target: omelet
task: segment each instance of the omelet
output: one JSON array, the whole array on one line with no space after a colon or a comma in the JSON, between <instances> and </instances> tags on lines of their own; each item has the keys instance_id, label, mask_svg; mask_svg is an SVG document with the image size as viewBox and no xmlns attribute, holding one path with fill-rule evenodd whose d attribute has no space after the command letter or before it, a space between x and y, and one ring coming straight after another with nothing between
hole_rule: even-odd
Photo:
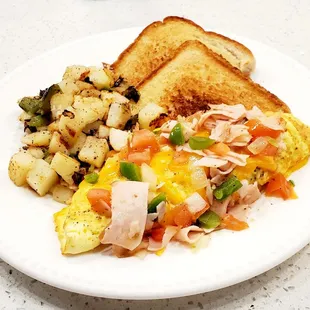
<instances>
[{"instance_id":1,"label":"omelet","mask_svg":"<svg viewBox=\"0 0 310 310\"><path fill-rule=\"evenodd\" d=\"M90 189L99 187L101 188L110 189L112 183L122 178L119 173L119 161L117 156L113 157L108 159L105 165L100 172L98 182L94 185L90 184L85 181L81 183L77 192L73 195L71 204L60 211L54 214L55 229L58 235L58 238L60 242L62 254L77 254L89 251L94 249L100 245L100 241L99 236L102 232L110 223L110 219L103 216L92 210L89 202L87 198L87 193Z\"/></svg>"},{"instance_id":2,"label":"omelet","mask_svg":"<svg viewBox=\"0 0 310 310\"><path fill-rule=\"evenodd\" d=\"M261 185L267 184L272 174L278 172L282 174L287 178L295 171L307 164L310 154L310 127L304 124L292 114L279 112L280 113L268 113L268 115L276 115L282 118L285 122L286 131L283 135L283 146L279 147L280 150L275 157L267 156L253 157L249 158L245 167L237 167L233 172L239 179L246 179L252 183L256 181Z\"/></svg>"}]
</instances>

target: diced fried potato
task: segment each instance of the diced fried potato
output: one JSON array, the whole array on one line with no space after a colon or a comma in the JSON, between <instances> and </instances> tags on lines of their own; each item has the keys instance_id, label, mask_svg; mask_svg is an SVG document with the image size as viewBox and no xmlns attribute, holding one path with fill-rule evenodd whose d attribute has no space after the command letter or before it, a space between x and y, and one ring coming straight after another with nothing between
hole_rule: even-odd
<instances>
[{"instance_id":1,"label":"diced fried potato","mask_svg":"<svg viewBox=\"0 0 310 310\"><path fill-rule=\"evenodd\" d=\"M58 182L58 176L57 174L51 167L47 162L42 159L37 159L34 165L27 175L27 182L31 188L33 188L40 196L44 196L50 189L53 186Z\"/></svg>"},{"instance_id":2,"label":"diced fried potato","mask_svg":"<svg viewBox=\"0 0 310 310\"><path fill-rule=\"evenodd\" d=\"M89 68L85 66L73 65L74 66L69 66L67 67L65 72L63 76L63 80L66 79L76 81L80 79L81 78L81 74L82 75L88 74L86 73L89 72Z\"/></svg>"},{"instance_id":3,"label":"diced fried potato","mask_svg":"<svg viewBox=\"0 0 310 310\"><path fill-rule=\"evenodd\" d=\"M54 132L53 133L52 138L49 147L49 152L53 154L58 153L56 152L61 152L65 154L68 154L68 151L66 146L60 133L56 131Z\"/></svg>"},{"instance_id":4,"label":"diced fried potato","mask_svg":"<svg viewBox=\"0 0 310 310\"><path fill-rule=\"evenodd\" d=\"M28 173L32 168L36 160L31 154L25 151L20 151L12 156L10 161L8 170L10 179L14 182L14 184L18 186L22 186L26 184L27 183L26 178Z\"/></svg>"},{"instance_id":5,"label":"diced fried potato","mask_svg":"<svg viewBox=\"0 0 310 310\"><path fill-rule=\"evenodd\" d=\"M82 132L83 133L80 133L74 145L69 149L69 153L72 155L76 155L82 148L85 143L87 135Z\"/></svg>"},{"instance_id":6,"label":"diced fried potato","mask_svg":"<svg viewBox=\"0 0 310 310\"><path fill-rule=\"evenodd\" d=\"M67 109L72 106L73 102L73 95L69 94L62 93L58 93L54 95L53 95L50 101L51 107L52 116L54 120L58 119L62 114L65 109Z\"/></svg>"},{"instance_id":7,"label":"diced fried potato","mask_svg":"<svg viewBox=\"0 0 310 310\"><path fill-rule=\"evenodd\" d=\"M29 147L27 151L30 154L35 158L38 159L42 159L44 157L45 153L44 149L43 149L39 147Z\"/></svg>"},{"instance_id":8,"label":"diced fried potato","mask_svg":"<svg viewBox=\"0 0 310 310\"><path fill-rule=\"evenodd\" d=\"M79 93L79 88L75 83L74 81L66 79L65 79L58 83L58 84L61 89L61 91L65 94L74 95L78 93Z\"/></svg>"},{"instance_id":9,"label":"diced fried potato","mask_svg":"<svg viewBox=\"0 0 310 310\"><path fill-rule=\"evenodd\" d=\"M29 134L25 136L21 139L21 142L28 145L29 146L49 146L49 144L51 140L52 135L51 132L47 131L39 131L41 132L37 132Z\"/></svg>"},{"instance_id":10,"label":"diced fried potato","mask_svg":"<svg viewBox=\"0 0 310 310\"><path fill-rule=\"evenodd\" d=\"M109 137L110 129L110 128L104 125L100 125L96 136L99 138L104 139L102 138L107 138Z\"/></svg>"},{"instance_id":11,"label":"diced fried potato","mask_svg":"<svg viewBox=\"0 0 310 310\"><path fill-rule=\"evenodd\" d=\"M83 126L84 127L89 124L102 119L107 115L108 109L108 105L101 100L102 99L91 97L87 97L75 96L74 107L78 113L79 119Z\"/></svg>"},{"instance_id":12,"label":"diced fried potato","mask_svg":"<svg viewBox=\"0 0 310 310\"><path fill-rule=\"evenodd\" d=\"M121 103L128 104L129 102L129 100L124 96L123 96L119 93L115 91L111 92L111 91L104 90L102 91L101 92L101 99L106 102L108 106L112 104L113 103Z\"/></svg>"},{"instance_id":13,"label":"diced fried potato","mask_svg":"<svg viewBox=\"0 0 310 310\"><path fill-rule=\"evenodd\" d=\"M48 164L52 164L51 163L54 157L54 154L50 154L45 157L44 158L44 159Z\"/></svg>"},{"instance_id":14,"label":"diced fried potato","mask_svg":"<svg viewBox=\"0 0 310 310\"><path fill-rule=\"evenodd\" d=\"M95 68L95 69L92 68L88 76L90 80L98 90L107 89L111 88L112 84L113 86L113 81L107 73L102 69Z\"/></svg>"},{"instance_id":15,"label":"diced fried potato","mask_svg":"<svg viewBox=\"0 0 310 310\"><path fill-rule=\"evenodd\" d=\"M108 142L104 139L100 139L92 136L88 136L85 143L78 156L81 161L86 162L98 168L102 166L107 153L108 153L109 149Z\"/></svg>"},{"instance_id":16,"label":"diced fried potato","mask_svg":"<svg viewBox=\"0 0 310 310\"><path fill-rule=\"evenodd\" d=\"M87 134L91 134L92 131L98 131L99 127L104 124L103 123L101 120L97 120L99 121L96 121L85 126L85 128L83 130L84 133Z\"/></svg>"},{"instance_id":17,"label":"diced fried potato","mask_svg":"<svg viewBox=\"0 0 310 310\"><path fill-rule=\"evenodd\" d=\"M59 131L59 120L55 121L51 123L48 125L48 129L50 132Z\"/></svg>"},{"instance_id":18,"label":"diced fried potato","mask_svg":"<svg viewBox=\"0 0 310 310\"><path fill-rule=\"evenodd\" d=\"M146 129L148 129L150 125L151 122L157 118L162 114L166 112L164 108L154 103L150 103L147 105L142 109L141 110L138 115L139 125L140 123L141 128Z\"/></svg>"},{"instance_id":19,"label":"diced fried potato","mask_svg":"<svg viewBox=\"0 0 310 310\"><path fill-rule=\"evenodd\" d=\"M19 119L19 121L23 122L27 120L29 120L33 117L31 115L24 111L20 114Z\"/></svg>"},{"instance_id":20,"label":"diced fried potato","mask_svg":"<svg viewBox=\"0 0 310 310\"><path fill-rule=\"evenodd\" d=\"M79 91L87 90L96 89L93 87L95 86L91 84L83 81L76 81L75 83L76 85L79 89Z\"/></svg>"},{"instance_id":21,"label":"diced fried potato","mask_svg":"<svg viewBox=\"0 0 310 310\"><path fill-rule=\"evenodd\" d=\"M118 130L120 129L111 128L110 131L109 136L109 140L111 145L115 151L119 151L124 147L127 145L128 141L129 133L126 131Z\"/></svg>"},{"instance_id":22,"label":"diced fried potato","mask_svg":"<svg viewBox=\"0 0 310 310\"><path fill-rule=\"evenodd\" d=\"M72 179L72 175L79 170L80 164L78 161L73 158L70 157L65 154L58 152L57 152L54 157L51 163L51 168L53 169L70 185L74 183Z\"/></svg>"},{"instance_id":23,"label":"diced fried potato","mask_svg":"<svg viewBox=\"0 0 310 310\"><path fill-rule=\"evenodd\" d=\"M99 98L101 94L101 92L99 90L95 89L88 89L81 91L80 96L85 97L94 97Z\"/></svg>"},{"instance_id":24,"label":"diced fried potato","mask_svg":"<svg viewBox=\"0 0 310 310\"><path fill-rule=\"evenodd\" d=\"M74 118L69 118L71 117L63 115L60 117L59 124L59 131L64 139L68 144L69 146L73 146L85 125L84 124L81 120L77 112L75 110L74 113Z\"/></svg>"},{"instance_id":25,"label":"diced fried potato","mask_svg":"<svg viewBox=\"0 0 310 310\"><path fill-rule=\"evenodd\" d=\"M124 129L125 126L128 120L130 119L131 115L129 105L124 103L112 103L109 110L108 117L106 123L107 126L112 127L118 129Z\"/></svg>"},{"instance_id":26,"label":"diced fried potato","mask_svg":"<svg viewBox=\"0 0 310 310\"><path fill-rule=\"evenodd\" d=\"M53 199L56 201L65 204L69 204L71 203L71 199L74 193L75 192L71 189L65 186L61 185L57 185L52 189Z\"/></svg>"}]
</instances>

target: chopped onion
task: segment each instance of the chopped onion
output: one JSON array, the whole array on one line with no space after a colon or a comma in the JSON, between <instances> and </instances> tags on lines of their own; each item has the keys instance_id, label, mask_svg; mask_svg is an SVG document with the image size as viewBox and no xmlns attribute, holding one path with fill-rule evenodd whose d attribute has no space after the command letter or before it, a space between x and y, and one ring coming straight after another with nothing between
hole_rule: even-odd
<instances>
[{"instance_id":1,"label":"chopped onion","mask_svg":"<svg viewBox=\"0 0 310 310\"><path fill-rule=\"evenodd\" d=\"M184 201L187 205L188 209L189 210L191 214L196 214L201 211L205 208L207 203L206 202L198 193L194 193Z\"/></svg>"},{"instance_id":2,"label":"chopped onion","mask_svg":"<svg viewBox=\"0 0 310 310\"><path fill-rule=\"evenodd\" d=\"M157 182L157 177L152 168L146 164L144 162L141 166L141 171L142 181L148 183L149 183L149 189L154 191L156 190Z\"/></svg>"},{"instance_id":3,"label":"chopped onion","mask_svg":"<svg viewBox=\"0 0 310 310\"><path fill-rule=\"evenodd\" d=\"M253 154L256 155L262 152L268 145L268 140L264 137L259 137L248 146L248 150Z\"/></svg>"},{"instance_id":4,"label":"chopped onion","mask_svg":"<svg viewBox=\"0 0 310 310\"><path fill-rule=\"evenodd\" d=\"M208 181L204 168L200 167L193 167L191 175L191 180L193 188L196 190L207 187L206 186Z\"/></svg>"}]
</instances>

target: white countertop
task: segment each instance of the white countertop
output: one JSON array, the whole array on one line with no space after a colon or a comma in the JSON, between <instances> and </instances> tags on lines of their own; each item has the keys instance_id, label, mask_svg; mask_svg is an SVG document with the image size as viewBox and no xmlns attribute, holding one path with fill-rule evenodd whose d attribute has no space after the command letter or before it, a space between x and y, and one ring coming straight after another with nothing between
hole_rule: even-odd
<instances>
[{"instance_id":1,"label":"white countertop","mask_svg":"<svg viewBox=\"0 0 310 310\"><path fill-rule=\"evenodd\" d=\"M238 0L234 1L222 0L105 0L98 1L92 0L13 0L0 2L0 78L29 59L41 53L71 40L96 33L134 26L143 26L169 15L178 15L190 18L213 29L230 32L263 42L294 58L310 69L310 0ZM84 296L54 288L27 277L0 260L0 309L103 309L107 310L132 309L154 310L167 309L178 310L191 309L226 310L239 309L243 310L310 309L310 247L309 246L281 265L260 276L232 287L209 293L189 297L156 301L125 301L96 298Z\"/></svg>"}]
</instances>

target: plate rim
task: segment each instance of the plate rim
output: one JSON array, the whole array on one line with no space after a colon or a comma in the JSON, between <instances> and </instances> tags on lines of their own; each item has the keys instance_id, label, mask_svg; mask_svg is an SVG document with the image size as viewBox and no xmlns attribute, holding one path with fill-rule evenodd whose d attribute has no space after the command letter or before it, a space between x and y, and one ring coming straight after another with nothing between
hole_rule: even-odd
<instances>
[{"instance_id":1,"label":"plate rim","mask_svg":"<svg viewBox=\"0 0 310 310\"><path fill-rule=\"evenodd\" d=\"M167 294L162 292L157 294L132 295L132 294L127 295L123 292L119 294L117 292L113 293L107 293L99 289L97 293L91 289L80 288L78 286L69 286L65 284L61 284L54 278L48 280L39 274L28 269L26 264L21 266L13 261L4 254L0 246L0 258L16 269L29 276L42 282L55 287L69 291L92 296L105 297L117 299L121 298L122 299L141 300L152 299L173 298L187 296L206 292L205 288L196 289L198 288L188 286L187 288L178 289L175 293L169 293ZM12 77L22 71L30 65L35 64L38 60L48 56L51 54L60 50L90 39L91 40L101 36L107 33L121 33L126 31L139 33L144 27L133 27L129 28L126 28L98 33L67 42L45 52L40 54L35 57L28 60L4 76L0 81L0 86L10 81ZM233 285L240 283L265 272L279 265L305 247L310 242L310 230L308 236L308 240L303 240L290 248L286 255L282 256L281 260L275 259L267 264L262 265L259 269L257 268L245 277L237 277L216 286L212 289L206 290L209 292ZM267 47L287 59L302 70L305 70L310 73L309 69L298 61L291 57L279 51L275 48L255 40L225 32L225 35L235 39L236 38L242 42L245 39Z\"/></svg>"}]
</instances>

